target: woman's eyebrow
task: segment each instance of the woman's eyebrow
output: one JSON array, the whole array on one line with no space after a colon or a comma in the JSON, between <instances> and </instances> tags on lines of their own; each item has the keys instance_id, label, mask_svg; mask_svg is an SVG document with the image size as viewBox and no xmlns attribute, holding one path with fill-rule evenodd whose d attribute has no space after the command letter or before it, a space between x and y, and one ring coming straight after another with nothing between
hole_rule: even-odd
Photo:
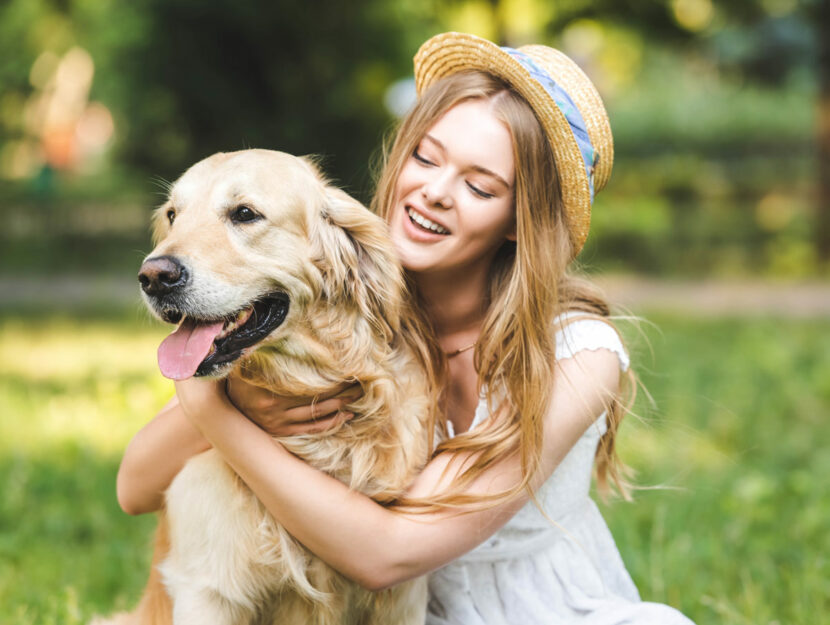
<instances>
[{"instance_id":1,"label":"woman's eyebrow","mask_svg":"<svg viewBox=\"0 0 830 625\"><path fill-rule=\"evenodd\" d=\"M509 183L501 176L495 172L482 166L476 165L471 165L470 169L494 178L495 180L509 190L511 187ZM430 142L443 152L446 153L446 147L437 139L429 134L425 134L424 139Z\"/></svg>"},{"instance_id":2,"label":"woman's eyebrow","mask_svg":"<svg viewBox=\"0 0 830 625\"><path fill-rule=\"evenodd\" d=\"M429 134L425 134L424 139L428 140L432 143L443 152L447 152L445 146L436 138Z\"/></svg>"},{"instance_id":3,"label":"woman's eyebrow","mask_svg":"<svg viewBox=\"0 0 830 625\"><path fill-rule=\"evenodd\" d=\"M472 165L470 169L491 177L495 179L495 181L503 185L506 189L510 189L510 184L501 176L493 171L478 165Z\"/></svg>"}]
</instances>

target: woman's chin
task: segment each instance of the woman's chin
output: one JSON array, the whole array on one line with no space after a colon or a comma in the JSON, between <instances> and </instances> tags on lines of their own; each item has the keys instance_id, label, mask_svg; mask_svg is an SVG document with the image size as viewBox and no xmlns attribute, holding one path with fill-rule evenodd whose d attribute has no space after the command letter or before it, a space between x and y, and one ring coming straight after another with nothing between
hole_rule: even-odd
<instances>
[{"instance_id":1,"label":"woman's chin","mask_svg":"<svg viewBox=\"0 0 830 625\"><path fill-rule=\"evenodd\" d=\"M416 272L425 270L435 262L435 254L433 250L429 250L424 244L407 237L405 233L395 228L391 233L392 237L392 242L399 260L406 270Z\"/></svg>"},{"instance_id":2,"label":"woman's chin","mask_svg":"<svg viewBox=\"0 0 830 625\"><path fill-rule=\"evenodd\" d=\"M433 256L422 252L418 254L418 250L406 249L406 245L400 246L396 246L396 250L401 264L405 270L416 273L426 272L435 266L435 260Z\"/></svg>"}]
</instances>

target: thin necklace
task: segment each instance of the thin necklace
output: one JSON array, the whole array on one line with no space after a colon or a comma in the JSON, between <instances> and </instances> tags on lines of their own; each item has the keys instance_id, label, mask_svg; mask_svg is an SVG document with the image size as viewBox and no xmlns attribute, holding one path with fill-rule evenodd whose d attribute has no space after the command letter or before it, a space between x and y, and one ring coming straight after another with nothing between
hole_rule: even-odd
<instances>
[{"instance_id":1,"label":"thin necklace","mask_svg":"<svg viewBox=\"0 0 830 625\"><path fill-rule=\"evenodd\" d=\"M445 355L448 359L458 355L463 352L467 351L475 347L477 343L477 340L471 344L453 351L451 352L446 352Z\"/></svg>"}]
</instances>

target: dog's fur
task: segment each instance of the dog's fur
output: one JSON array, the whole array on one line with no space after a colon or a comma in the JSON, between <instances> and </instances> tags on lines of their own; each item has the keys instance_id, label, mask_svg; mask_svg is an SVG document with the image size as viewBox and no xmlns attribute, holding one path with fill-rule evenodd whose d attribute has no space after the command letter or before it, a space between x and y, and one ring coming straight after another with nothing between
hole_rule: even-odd
<instances>
[{"instance_id":1,"label":"dog's fur","mask_svg":"<svg viewBox=\"0 0 830 625\"><path fill-rule=\"evenodd\" d=\"M169 199L157 212L154 223L157 246L148 258L175 257L186 267L189 277L180 298L183 314L206 319L228 316L275 290L288 295L290 304L284 323L235 363L219 371L220 376L237 364L245 378L285 396L316 396L357 381L364 396L347 407L357 415L348 423L325 433L278 439L288 449L311 464L384 504L396 500L427 460L429 439L428 424L432 401L412 346L398 332L405 283L384 223L352 198L324 181L310 161L265 149L216 154L194 165L171 188ZM311 554L275 522L255 496L212 449L189 460L169 488L159 524L150 581L136 612L118 617L140 625L183 624L423 623L425 608L425 584L421 578L375 594L360 588ZM264 218L252 223L233 223L228 216L239 205L249 206ZM159 302L146 298L156 314L163 314ZM335 518L330 531L338 531Z\"/></svg>"}]
</instances>

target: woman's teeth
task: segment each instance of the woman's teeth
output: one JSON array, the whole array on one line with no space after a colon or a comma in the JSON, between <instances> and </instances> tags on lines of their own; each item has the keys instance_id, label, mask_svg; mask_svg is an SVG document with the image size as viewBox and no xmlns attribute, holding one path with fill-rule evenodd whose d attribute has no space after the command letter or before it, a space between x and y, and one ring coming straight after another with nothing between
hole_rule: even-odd
<instances>
[{"instance_id":1,"label":"woman's teeth","mask_svg":"<svg viewBox=\"0 0 830 625\"><path fill-rule=\"evenodd\" d=\"M411 208L407 208L407 212L411 220L423 228L438 234L449 234L448 230L424 217Z\"/></svg>"}]
</instances>

